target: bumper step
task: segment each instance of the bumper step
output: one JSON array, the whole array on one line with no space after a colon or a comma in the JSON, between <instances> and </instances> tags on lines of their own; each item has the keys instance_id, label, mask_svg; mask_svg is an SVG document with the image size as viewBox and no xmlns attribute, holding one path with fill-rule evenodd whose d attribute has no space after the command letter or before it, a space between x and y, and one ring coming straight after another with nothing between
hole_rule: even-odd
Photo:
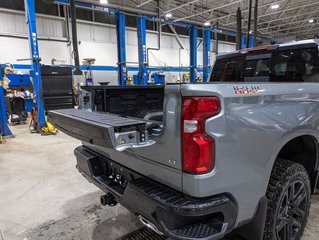
<instances>
[{"instance_id":1,"label":"bumper step","mask_svg":"<svg viewBox=\"0 0 319 240\"><path fill-rule=\"evenodd\" d=\"M160 235L154 232L146 227L142 227L144 228L139 229L124 236L118 239L119 240L166 240L167 238L167 237Z\"/></svg>"},{"instance_id":2,"label":"bumper step","mask_svg":"<svg viewBox=\"0 0 319 240\"><path fill-rule=\"evenodd\" d=\"M185 195L150 179L146 178L139 174L118 164L105 156L102 156L85 147L79 147L74 151L77 158L77 166L81 173L104 192L114 195L116 201L139 216L142 223L152 229L174 239L189 240L214 240L221 239L234 228L237 213L235 204L230 197L225 194L208 198L196 198ZM121 175L124 180L114 182L110 176L112 172L120 172L116 169L121 169ZM97 172L97 169L105 169L101 172ZM124 184L119 183L124 182Z\"/></svg>"},{"instance_id":3,"label":"bumper step","mask_svg":"<svg viewBox=\"0 0 319 240\"><path fill-rule=\"evenodd\" d=\"M189 226L183 227L185 228L174 230L172 231L174 235L178 236L179 238L192 239L208 239L213 237L211 236L217 237L221 231L222 230L206 224L200 223L196 224L194 224Z\"/></svg>"}]
</instances>

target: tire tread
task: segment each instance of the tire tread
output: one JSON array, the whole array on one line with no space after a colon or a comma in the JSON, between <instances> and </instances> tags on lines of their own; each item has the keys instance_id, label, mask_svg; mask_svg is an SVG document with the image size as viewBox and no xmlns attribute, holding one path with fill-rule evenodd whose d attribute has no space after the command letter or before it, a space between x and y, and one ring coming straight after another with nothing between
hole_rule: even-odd
<instances>
[{"instance_id":1,"label":"tire tread","mask_svg":"<svg viewBox=\"0 0 319 240\"><path fill-rule=\"evenodd\" d=\"M308 189L308 193L310 193L310 182L308 174L304 167L302 165L292 161L283 159L277 159L272 171L267 190L266 195L269 201L267 212L264 235L263 240L276 240L273 235L273 229L275 222L275 216L278 202L286 184L292 177L293 175L297 174L302 177L305 182ZM300 231L300 235L301 237L309 214L309 207L306 212L306 220L303 225L303 227ZM309 205L310 208L310 202Z\"/></svg>"}]
</instances>

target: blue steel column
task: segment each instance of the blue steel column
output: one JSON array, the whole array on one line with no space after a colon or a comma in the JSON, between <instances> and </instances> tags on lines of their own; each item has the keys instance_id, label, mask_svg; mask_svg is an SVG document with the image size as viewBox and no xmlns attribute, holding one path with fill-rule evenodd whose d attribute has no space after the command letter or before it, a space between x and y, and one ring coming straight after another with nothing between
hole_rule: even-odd
<instances>
[{"instance_id":1,"label":"blue steel column","mask_svg":"<svg viewBox=\"0 0 319 240\"><path fill-rule=\"evenodd\" d=\"M246 39L244 35L242 35L242 40L241 49L244 49L245 47L245 43Z\"/></svg>"},{"instance_id":2,"label":"blue steel column","mask_svg":"<svg viewBox=\"0 0 319 240\"><path fill-rule=\"evenodd\" d=\"M249 48L253 48L254 46L254 39L252 35L249 39Z\"/></svg>"},{"instance_id":3,"label":"blue steel column","mask_svg":"<svg viewBox=\"0 0 319 240\"><path fill-rule=\"evenodd\" d=\"M190 29L189 36L190 54L190 82L194 83L195 81L196 83L196 77L197 57L197 27L195 26L191 26Z\"/></svg>"},{"instance_id":4,"label":"blue steel column","mask_svg":"<svg viewBox=\"0 0 319 240\"><path fill-rule=\"evenodd\" d=\"M2 69L0 69L1 70L0 73L0 135L3 136L11 136L12 134L8 126L7 121L6 108L5 104L4 93L2 83Z\"/></svg>"},{"instance_id":5,"label":"blue steel column","mask_svg":"<svg viewBox=\"0 0 319 240\"><path fill-rule=\"evenodd\" d=\"M147 71L148 71L147 58L146 60L147 56L146 50L147 52L146 45L146 21L144 17L137 17L137 26L138 46L138 59L139 65L138 80L139 84L143 85L147 85L149 77Z\"/></svg>"},{"instance_id":6,"label":"blue steel column","mask_svg":"<svg viewBox=\"0 0 319 240\"><path fill-rule=\"evenodd\" d=\"M32 70L33 84L35 93L37 113L37 130L39 131L46 126L43 101L43 93L42 82L41 67L39 53L37 33L36 25L35 6L35 0L25 0L25 8L27 20L29 36L30 50L32 62Z\"/></svg>"},{"instance_id":7,"label":"blue steel column","mask_svg":"<svg viewBox=\"0 0 319 240\"><path fill-rule=\"evenodd\" d=\"M116 26L117 38L117 42L118 66L118 83L123 86L126 85L127 74L126 59L126 55L125 26L125 15L121 13L117 13L116 16Z\"/></svg>"},{"instance_id":8,"label":"blue steel column","mask_svg":"<svg viewBox=\"0 0 319 240\"><path fill-rule=\"evenodd\" d=\"M206 28L203 28L203 82L207 82L209 77L210 71L210 47L211 33L210 29Z\"/></svg>"}]
</instances>

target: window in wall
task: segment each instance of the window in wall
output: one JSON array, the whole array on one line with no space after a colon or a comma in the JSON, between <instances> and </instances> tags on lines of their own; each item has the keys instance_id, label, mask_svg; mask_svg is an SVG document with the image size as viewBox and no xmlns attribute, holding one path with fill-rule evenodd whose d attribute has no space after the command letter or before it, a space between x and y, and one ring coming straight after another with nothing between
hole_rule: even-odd
<instances>
[{"instance_id":1,"label":"window in wall","mask_svg":"<svg viewBox=\"0 0 319 240\"><path fill-rule=\"evenodd\" d=\"M7 0L1 0L0 3L0 8L4 8L11 9L15 10L24 11L25 7L24 9L24 0L9 0L11 1Z\"/></svg>"},{"instance_id":2,"label":"window in wall","mask_svg":"<svg viewBox=\"0 0 319 240\"><path fill-rule=\"evenodd\" d=\"M93 16L92 11L90 11L83 9L76 8L76 18L82 20L89 21L93 21Z\"/></svg>"},{"instance_id":3,"label":"window in wall","mask_svg":"<svg viewBox=\"0 0 319 240\"><path fill-rule=\"evenodd\" d=\"M136 17L132 16L126 16L126 26L128 27L132 27L136 28L137 24L136 26Z\"/></svg>"},{"instance_id":4,"label":"window in wall","mask_svg":"<svg viewBox=\"0 0 319 240\"><path fill-rule=\"evenodd\" d=\"M49 15L58 16L58 5L52 3L48 3L44 1L35 1L36 14L37 13Z\"/></svg>"},{"instance_id":5,"label":"window in wall","mask_svg":"<svg viewBox=\"0 0 319 240\"><path fill-rule=\"evenodd\" d=\"M107 24L111 24L115 25L116 23L116 19L115 14L110 14L102 12L96 11L94 13L94 18L95 22L103 23Z\"/></svg>"}]
</instances>

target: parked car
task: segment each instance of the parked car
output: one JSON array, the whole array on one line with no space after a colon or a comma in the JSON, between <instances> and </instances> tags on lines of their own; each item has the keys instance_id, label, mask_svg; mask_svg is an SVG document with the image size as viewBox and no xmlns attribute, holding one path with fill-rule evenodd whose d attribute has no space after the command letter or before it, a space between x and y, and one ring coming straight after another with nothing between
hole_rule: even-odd
<instances>
[{"instance_id":1,"label":"parked car","mask_svg":"<svg viewBox=\"0 0 319 240\"><path fill-rule=\"evenodd\" d=\"M49 117L56 127L70 135L83 141L82 145L75 149L78 170L91 182L106 193L100 199L104 205L114 205L118 202L136 214L144 224L159 233L175 239L220 239L234 230L249 239L280 240L298 240L303 234L309 212L310 198L316 187L318 175L319 105L319 66L318 39L286 44L256 47L218 56L208 83L188 84L170 84L165 86L127 87L103 86L84 88L90 94L91 110L59 110L49 112Z\"/></svg>"}]
</instances>

